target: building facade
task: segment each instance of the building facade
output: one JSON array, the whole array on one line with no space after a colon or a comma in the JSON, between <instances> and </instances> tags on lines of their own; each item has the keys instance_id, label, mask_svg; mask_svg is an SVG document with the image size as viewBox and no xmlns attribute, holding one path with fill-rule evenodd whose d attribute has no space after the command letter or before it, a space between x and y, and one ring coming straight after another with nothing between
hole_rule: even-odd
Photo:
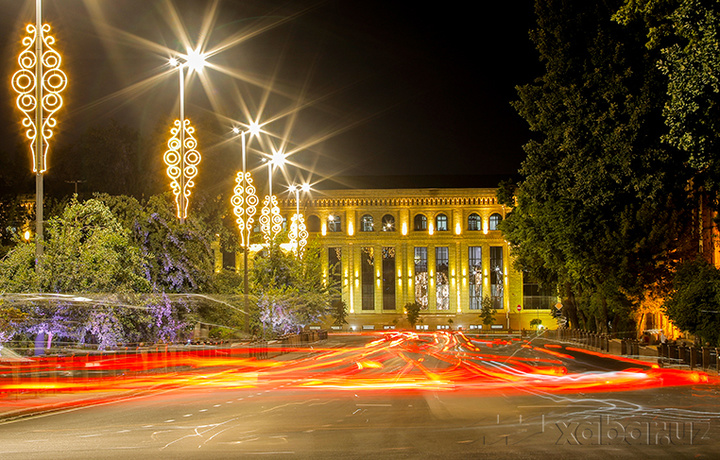
<instances>
[{"instance_id":1,"label":"building facade","mask_svg":"<svg viewBox=\"0 0 720 460\"><path fill-rule=\"evenodd\" d=\"M505 216L505 207L497 203L494 188L459 189L373 189L329 190L300 198L300 206L311 239L318 238L323 249L324 276L329 282L338 283L349 313L345 330L382 330L408 327L404 305L415 302L421 305L421 313L416 328L423 330L514 330L534 328L539 320L544 327L557 327L551 311L558 299L547 294L513 268L509 247L497 226ZM490 299L496 312L493 325L483 325L479 313L485 298ZM296 211L294 197L280 201L282 214L289 216Z\"/></svg>"}]
</instances>

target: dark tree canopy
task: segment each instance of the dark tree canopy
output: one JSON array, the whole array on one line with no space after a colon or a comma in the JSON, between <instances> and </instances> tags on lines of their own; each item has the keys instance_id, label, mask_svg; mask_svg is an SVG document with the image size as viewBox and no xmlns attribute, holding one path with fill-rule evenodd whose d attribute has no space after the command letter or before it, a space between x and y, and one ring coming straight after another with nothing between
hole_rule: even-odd
<instances>
[{"instance_id":1,"label":"dark tree canopy","mask_svg":"<svg viewBox=\"0 0 720 460\"><path fill-rule=\"evenodd\" d=\"M677 257L677 245L689 228L687 184L693 173L673 147L661 141L666 129L661 116L665 100L665 79L657 64L660 54L646 47L647 35L643 21L615 22L612 17L623 4L621 0L536 1L537 28L530 32L546 71L532 83L518 87L519 100L513 104L536 135L525 147L527 155L521 170L523 178L516 191L517 205L501 225L520 265L546 284L558 284L571 322L593 329L632 329L629 313L648 289L667 279Z\"/></svg>"}]
</instances>

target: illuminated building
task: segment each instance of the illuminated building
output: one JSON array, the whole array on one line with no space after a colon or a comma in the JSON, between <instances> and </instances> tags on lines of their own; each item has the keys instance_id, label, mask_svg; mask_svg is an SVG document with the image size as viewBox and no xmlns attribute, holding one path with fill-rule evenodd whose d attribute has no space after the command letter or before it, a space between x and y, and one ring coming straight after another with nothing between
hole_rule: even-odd
<instances>
[{"instance_id":1,"label":"illuminated building","mask_svg":"<svg viewBox=\"0 0 720 460\"><path fill-rule=\"evenodd\" d=\"M353 188L320 191L304 199L302 209L310 240L318 237L323 248L324 275L328 282L341 284L341 295L349 312L346 329L375 330L408 327L404 306L413 302L421 303L422 309L417 328L431 330L445 329L488 330L479 317L483 298L490 297L496 312L492 329L532 329L531 321L536 318L545 327L556 328L556 322L549 312L558 300L553 296L541 296L536 284L523 283L523 275L513 268L508 245L497 226L505 216L506 208L496 202L496 188ZM288 198L280 202L282 214L291 216L295 202Z\"/></svg>"}]
</instances>

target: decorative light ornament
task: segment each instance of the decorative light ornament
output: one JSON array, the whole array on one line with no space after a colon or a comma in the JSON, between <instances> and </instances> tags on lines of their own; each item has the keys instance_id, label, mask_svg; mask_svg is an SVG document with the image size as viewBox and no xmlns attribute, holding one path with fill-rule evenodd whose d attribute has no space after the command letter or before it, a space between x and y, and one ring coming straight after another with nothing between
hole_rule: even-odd
<instances>
[{"instance_id":1,"label":"decorative light ornament","mask_svg":"<svg viewBox=\"0 0 720 460\"><path fill-rule=\"evenodd\" d=\"M249 243L257 205L259 202L250 172L244 173L241 171L237 173L236 181L236 185L234 189L234 194L231 201L241 237L241 245L244 249Z\"/></svg>"},{"instance_id":2,"label":"decorative light ornament","mask_svg":"<svg viewBox=\"0 0 720 460\"><path fill-rule=\"evenodd\" d=\"M261 229L265 243L269 245L272 241L273 242L282 229L282 224L283 220L279 210L277 197L273 195L269 195L265 197L260 219Z\"/></svg>"},{"instance_id":3,"label":"decorative light ornament","mask_svg":"<svg viewBox=\"0 0 720 460\"><path fill-rule=\"evenodd\" d=\"M291 217L291 227L288 236L293 249L297 255L301 257L307 244L307 240L309 235L306 228L303 215L299 213L297 213Z\"/></svg>"},{"instance_id":4,"label":"decorative light ornament","mask_svg":"<svg viewBox=\"0 0 720 460\"><path fill-rule=\"evenodd\" d=\"M290 192L295 194L296 213L291 217L291 226L288 235L290 244L293 250L298 257L302 257L307 241L309 235L304 222L304 217L299 210L299 191L310 192L310 184L304 184L301 186L292 185L288 188Z\"/></svg>"},{"instance_id":5,"label":"decorative light ornament","mask_svg":"<svg viewBox=\"0 0 720 460\"><path fill-rule=\"evenodd\" d=\"M171 181L171 187L176 199L177 217L183 220L187 218L188 203L191 189L194 185L194 179L198 172L197 166L202 158L197 148L197 141L193 135L195 130L188 119L181 120L179 119L174 121L174 126L171 130L171 137L168 142L168 149L164 155L164 160L167 166L167 174Z\"/></svg>"},{"instance_id":6,"label":"decorative light ornament","mask_svg":"<svg viewBox=\"0 0 720 460\"><path fill-rule=\"evenodd\" d=\"M24 116L22 123L26 130L25 135L31 142L31 147L33 162L33 172L44 173L47 169L47 163L46 159L49 146L49 140L53 135L53 130L58 122L53 115L63 106L63 99L60 94L66 87L68 78L60 68L61 62L61 55L51 46L55 44L55 38L49 34L51 28L49 24L44 24L39 27L29 23L26 27L27 36L22 39L22 43L25 48L18 56L18 62L21 68L12 77L12 88L19 94L15 104L23 112ZM42 137L38 143L38 131ZM38 66L38 56L40 61Z\"/></svg>"}]
</instances>

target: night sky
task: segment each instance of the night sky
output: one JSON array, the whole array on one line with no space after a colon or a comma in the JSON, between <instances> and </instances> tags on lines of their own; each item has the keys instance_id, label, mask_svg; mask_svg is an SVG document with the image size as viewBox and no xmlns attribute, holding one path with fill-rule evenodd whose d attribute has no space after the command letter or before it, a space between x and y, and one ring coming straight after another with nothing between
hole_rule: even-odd
<instances>
[{"instance_id":1,"label":"night sky","mask_svg":"<svg viewBox=\"0 0 720 460\"><path fill-rule=\"evenodd\" d=\"M293 153L288 159L298 167L286 175L314 181L326 176L345 175L515 174L524 156L522 146L530 136L525 123L508 104L516 98L515 85L531 82L541 70L528 33L534 22L532 1L494 2L492 7L453 3L420 5L416 2L331 0L323 2L295 1L44 0L44 19L52 25L70 82L64 95L66 106L57 116L60 125L49 156L52 169L52 150L70 146L88 127L114 119L150 137L178 108L178 77L166 63L173 51L184 51L180 30L195 44L209 18L214 18L204 41L207 51L224 44L231 44L207 59L211 67L202 71L209 86L193 75L186 88L186 115L191 119L203 119L205 145L199 146L205 158L238 148L228 140L233 121L248 122L245 112L266 122L267 139L252 148L257 151L270 151L270 143ZM3 128L2 162L13 155L29 155L20 134L20 113L14 107L15 94L10 84L25 23L34 21L34 0L0 0L0 43L4 65L0 66L7 82L0 97L0 124Z\"/></svg>"}]
</instances>

